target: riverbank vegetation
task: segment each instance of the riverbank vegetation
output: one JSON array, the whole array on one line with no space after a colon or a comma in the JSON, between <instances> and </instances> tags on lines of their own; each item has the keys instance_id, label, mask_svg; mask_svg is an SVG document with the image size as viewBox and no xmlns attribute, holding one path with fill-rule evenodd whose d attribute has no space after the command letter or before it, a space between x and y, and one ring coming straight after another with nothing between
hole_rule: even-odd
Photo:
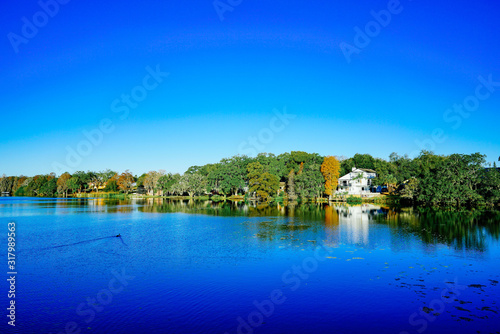
<instances>
[{"instance_id":1,"label":"riverbank vegetation","mask_svg":"<svg viewBox=\"0 0 500 334\"><path fill-rule=\"evenodd\" d=\"M361 200L336 191L339 177L348 174L354 167L375 170L378 176L372 180L372 185L385 187L392 201L425 206L456 207L476 207L481 206L498 207L500 203L500 171L495 164L487 166L484 154L465 154L439 155L423 150L418 157L413 158L392 153L388 160L375 158L368 154L357 154L350 158L329 156L325 157L315 153L294 151L278 155L262 153L253 158L239 155L223 159L217 163L189 167L184 174L167 173L163 170L153 171L137 176L127 170L121 173L109 170L99 172L93 171L79 171L72 174L67 172L61 175L11 176L3 175L0 179L0 191L3 195L48 197L85 196L91 195L116 197L133 196L203 196L217 200L234 198L264 202L275 201L301 201L347 200L357 202Z\"/></svg>"}]
</instances>

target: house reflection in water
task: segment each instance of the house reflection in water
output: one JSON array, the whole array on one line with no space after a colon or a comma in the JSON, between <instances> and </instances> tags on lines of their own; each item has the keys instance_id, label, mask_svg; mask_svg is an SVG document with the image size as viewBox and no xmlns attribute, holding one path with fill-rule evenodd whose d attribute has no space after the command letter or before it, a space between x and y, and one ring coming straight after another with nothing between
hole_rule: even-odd
<instances>
[{"instance_id":1,"label":"house reflection in water","mask_svg":"<svg viewBox=\"0 0 500 334\"><path fill-rule=\"evenodd\" d=\"M380 211L380 206L376 206L371 204L362 204L364 205L352 206L345 206L341 205L327 206L325 209L325 222L327 229L327 243L329 246L336 247L340 239L352 244L368 245L369 241L369 226L375 215Z\"/></svg>"}]
</instances>

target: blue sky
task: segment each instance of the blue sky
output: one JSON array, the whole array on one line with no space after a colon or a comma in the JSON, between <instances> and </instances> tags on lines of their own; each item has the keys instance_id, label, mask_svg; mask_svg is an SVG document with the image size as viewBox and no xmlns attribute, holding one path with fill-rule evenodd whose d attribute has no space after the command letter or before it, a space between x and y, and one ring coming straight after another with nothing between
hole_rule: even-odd
<instances>
[{"instance_id":1,"label":"blue sky","mask_svg":"<svg viewBox=\"0 0 500 334\"><path fill-rule=\"evenodd\" d=\"M437 3L425 0L330 2L244 0L240 2L220 0L233 10L224 12L222 21L212 1L72 1L54 6L54 0L42 0L53 16L42 14L40 2L26 0L2 4L0 27L2 31L0 85L1 93L0 174L23 175L79 170L128 169L137 174L160 169L183 173L189 166L217 162L222 158L257 151L279 153L296 150L332 155L352 156L356 153L369 153L376 157L387 158L391 152L414 154L422 148L431 149L439 154L482 152L491 163L500 155L498 131L500 103L500 76L498 20L499 5L490 1ZM124 95L140 97L133 108L121 101ZM346 57L339 45L357 46L357 51ZM357 26L366 36L363 44L356 44ZM156 82L149 72L158 70L164 74ZM453 111L453 106L468 103L468 110ZM384 25L376 22L372 12L380 12ZM104 132L99 127L103 120L111 128ZM28 29L35 21L38 25L36 33ZM95 133L93 144L84 133ZM128 108L127 118L123 114L118 107ZM284 121L275 114L289 114ZM253 136L258 145L249 143ZM144 79L151 90L144 89Z\"/></svg>"}]
</instances>

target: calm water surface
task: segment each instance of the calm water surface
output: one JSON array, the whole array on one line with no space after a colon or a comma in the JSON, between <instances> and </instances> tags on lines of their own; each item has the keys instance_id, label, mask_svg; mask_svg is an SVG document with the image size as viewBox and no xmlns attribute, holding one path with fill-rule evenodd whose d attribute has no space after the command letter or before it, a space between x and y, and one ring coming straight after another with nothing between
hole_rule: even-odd
<instances>
[{"instance_id":1,"label":"calm water surface","mask_svg":"<svg viewBox=\"0 0 500 334\"><path fill-rule=\"evenodd\" d=\"M0 198L0 215L4 231L0 234L5 255L7 246L7 222L15 221L17 238L16 327L7 326L8 284L3 280L1 333L312 333L497 333L500 329L500 222L498 214L433 212L409 209L397 210L370 205L350 206L301 205L297 206L253 206L244 204L154 200L59 199ZM4 256L4 276L7 271L7 260Z\"/></svg>"}]
</instances>

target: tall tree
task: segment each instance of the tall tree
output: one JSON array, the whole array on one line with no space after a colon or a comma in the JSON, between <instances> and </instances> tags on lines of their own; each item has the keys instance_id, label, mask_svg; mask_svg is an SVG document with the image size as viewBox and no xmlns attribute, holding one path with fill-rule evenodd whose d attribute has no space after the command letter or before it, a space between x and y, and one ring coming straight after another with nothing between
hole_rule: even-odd
<instances>
[{"instance_id":1,"label":"tall tree","mask_svg":"<svg viewBox=\"0 0 500 334\"><path fill-rule=\"evenodd\" d=\"M254 158L252 162L259 162L262 166L265 171L278 177L280 180L285 178L288 173L287 162L288 160L284 158L285 154L278 156L273 155L275 154L269 153L260 153Z\"/></svg>"},{"instance_id":2,"label":"tall tree","mask_svg":"<svg viewBox=\"0 0 500 334\"><path fill-rule=\"evenodd\" d=\"M160 170L158 171L152 171L148 172L144 180L144 186L150 195L153 195L156 191L158 186L158 182L160 178L164 175L165 175L165 171L164 170Z\"/></svg>"},{"instance_id":3,"label":"tall tree","mask_svg":"<svg viewBox=\"0 0 500 334\"><path fill-rule=\"evenodd\" d=\"M500 169L497 168L496 163L494 163L493 168L489 168L484 170L482 174L481 181L478 191L482 196L486 202L491 205L500 205Z\"/></svg>"},{"instance_id":4,"label":"tall tree","mask_svg":"<svg viewBox=\"0 0 500 334\"><path fill-rule=\"evenodd\" d=\"M314 197L319 198L324 193L325 187L325 180L320 170L320 164L310 164L305 166L303 172L297 175L295 179L296 190L297 194L301 197Z\"/></svg>"},{"instance_id":5,"label":"tall tree","mask_svg":"<svg viewBox=\"0 0 500 334\"><path fill-rule=\"evenodd\" d=\"M71 179L72 175L67 172L66 172L60 176L57 180L57 192L67 198L68 190L70 190L68 183L69 179Z\"/></svg>"},{"instance_id":6,"label":"tall tree","mask_svg":"<svg viewBox=\"0 0 500 334\"><path fill-rule=\"evenodd\" d=\"M201 174L196 172L197 173L189 174L185 174L181 177L185 183L186 185L186 190L188 193L191 198L195 195L201 194L205 191L206 187L207 177L206 177Z\"/></svg>"},{"instance_id":7,"label":"tall tree","mask_svg":"<svg viewBox=\"0 0 500 334\"><path fill-rule=\"evenodd\" d=\"M90 187L91 179L96 174L92 172L76 171L71 177L75 179L72 181L72 185L78 184L78 188L71 191L75 192L78 191L79 193L84 190L88 189Z\"/></svg>"},{"instance_id":8,"label":"tall tree","mask_svg":"<svg viewBox=\"0 0 500 334\"><path fill-rule=\"evenodd\" d=\"M132 184L133 185L135 181L133 176L128 169L125 172L121 173L117 179L117 184L119 189L124 192L128 193L132 188Z\"/></svg>"},{"instance_id":9,"label":"tall tree","mask_svg":"<svg viewBox=\"0 0 500 334\"><path fill-rule=\"evenodd\" d=\"M228 159L222 159L217 169L217 175L216 179L218 180L219 187L221 191L227 194L231 194L236 195L240 189L244 189L246 182L246 168L250 160L247 156L240 156L238 155Z\"/></svg>"},{"instance_id":10,"label":"tall tree","mask_svg":"<svg viewBox=\"0 0 500 334\"><path fill-rule=\"evenodd\" d=\"M466 205L473 205L482 199L477 190L481 182L483 167L485 160L485 156L478 153L469 155L455 154L437 159L427 152L422 160L422 167L424 174L420 181L419 194L418 199L423 202L431 205L454 206L460 207ZM430 161L431 162L428 166L423 164Z\"/></svg>"},{"instance_id":11,"label":"tall tree","mask_svg":"<svg viewBox=\"0 0 500 334\"><path fill-rule=\"evenodd\" d=\"M158 181L158 187L163 193L164 194L170 194L174 193L174 185L180 181L178 180L182 177L178 174L176 174L168 173L168 174L161 176L159 180Z\"/></svg>"},{"instance_id":12,"label":"tall tree","mask_svg":"<svg viewBox=\"0 0 500 334\"><path fill-rule=\"evenodd\" d=\"M72 176L66 183L66 185L71 192L74 193L79 192L81 188L81 184L79 178L75 176Z\"/></svg>"},{"instance_id":13,"label":"tall tree","mask_svg":"<svg viewBox=\"0 0 500 334\"><path fill-rule=\"evenodd\" d=\"M249 181L249 192L255 192L259 201L267 201L276 193L279 188L279 180L277 176L264 171L264 167L258 162L255 162L248 164L247 168Z\"/></svg>"},{"instance_id":14,"label":"tall tree","mask_svg":"<svg viewBox=\"0 0 500 334\"><path fill-rule=\"evenodd\" d=\"M55 177L51 176L46 176L45 178L45 182L42 183L39 189L39 196L46 197L53 197L56 195L57 189L57 180Z\"/></svg>"},{"instance_id":15,"label":"tall tree","mask_svg":"<svg viewBox=\"0 0 500 334\"><path fill-rule=\"evenodd\" d=\"M114 174L112 177L107 180L106 184L105 191L117 192L119 189L118 182L119 176L118 174Z\"/></svg>"},{"instance_id":16,"label":"tall tree","mask_svg":"<svg viewBox=\"0 0 500 334\"><path fill-rule=\"evenodd\" d=\"M188 181L184 173L184 175L179 177L178 181L173 184L171 188L173 193L175 193L180 196L184 195L184 193L188 191Z\"/></svg>"},{"instance_id":17,"label":"tall tree","mask_svg":"<svg viewBox=\"0 0 500 334\"><path fill-rule=\"evenodd\" d=\"M297 197L295 191L295 180L294 182L295 177L295 173L293 167L288 176L287 192L289 200L293 201L296 200Z\"/></svg>"},{"instance_id":18,"label":"tall tree","mask_svg":"<svg viewBox=\"0 0 500 334\"><path fill-rule=\"evenodd\" d=\"M0 193L9 193L9 195L12 191L12 178L8 177L4 174L0 180Z\"/></svg>"},{"instance_id":19,"label":"tall tree","mask_svg":"<svg viewBox=\"0 0 500 334\"><path fill-rule=\"evenodd\" d=\"M337 187L340 171L340 165L337 159L333 156L326 156L321 166L321 173L323 174L325 181L325 192L329 197L331 199Z\"/></svg>"},{"instance_id":20,"label":"tall tree","mask_svg":"<svg viewBox=\"0 0 500 334\"><path fill-rule=\"evenodd\" d=\"M28 177L24 176L20 175L22 176L18 177L16 182L12 189L12 192L17 192L17 190L21 188L24 182L27 178Z\"/></svg>"}]
</instances>

